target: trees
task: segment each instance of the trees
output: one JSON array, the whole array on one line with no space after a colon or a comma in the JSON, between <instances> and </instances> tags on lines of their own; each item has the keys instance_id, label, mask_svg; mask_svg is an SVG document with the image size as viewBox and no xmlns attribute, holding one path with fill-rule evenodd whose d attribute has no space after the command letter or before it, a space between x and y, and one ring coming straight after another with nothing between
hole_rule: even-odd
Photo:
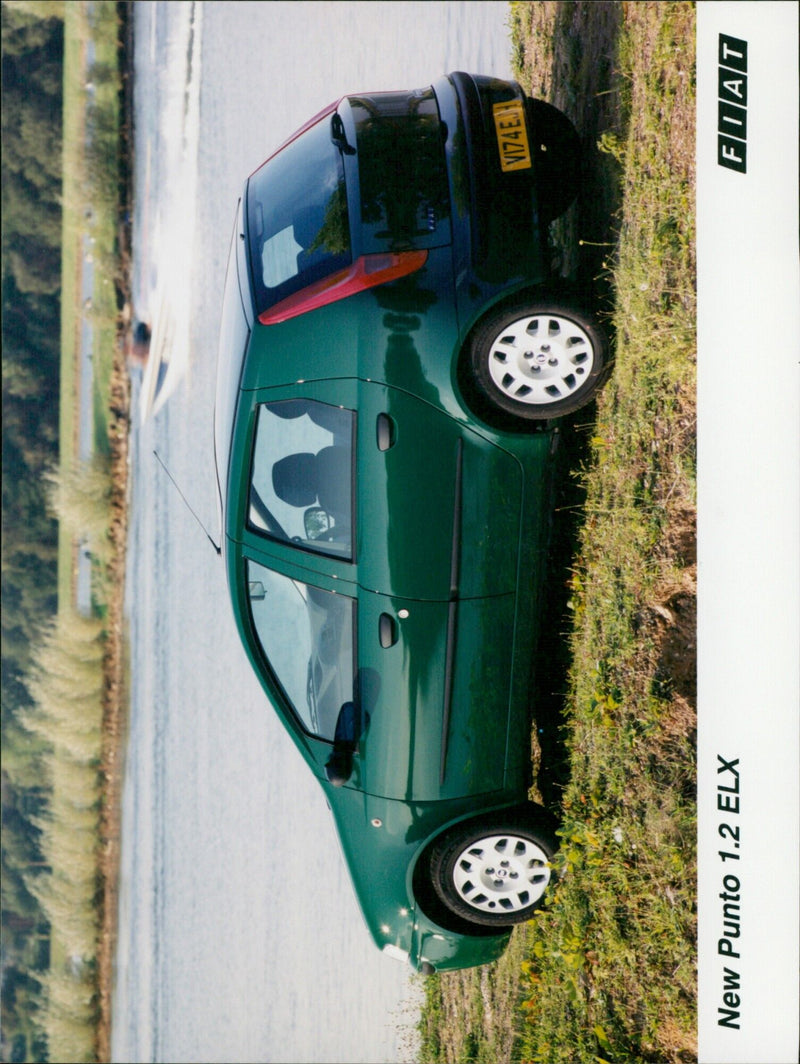
<instances>
[{"instance_id":1,"label":"trees","mask_svg":"<svg viewBox=\"0 0 800 1064\"><path fill-rule=\"evenodd\" d=\"M20 716L31 703L28 681L31 647L56 609L57 526L46 505L44 471L57 462L60 336L61 142L63 26L58 17L59 4L2 4L2 527L2 904L3 947L2 970L3 1059L41 1059L45 1051L35 1021L40 978L48 963L48 923L29 888L43 870L39 824L45 800L43 781L35 775L32 745L39 743L20 726Z\"/></svg>"},{"instance_id":2,"label":"trees","mask_svg":"<svg viewBox=\"0 0 800 1064\"><path fill-rule=\"evenodd\" d=\"M2 3L2 142L2 379L2 508L3 514L2 595L3 708L12 712L20 697L19 677L27 665L27 643L55 608L56 524L47 510L42 473L58 458L59 316L61 213L61 66L64 30L59 20L38 18L17 5Z\"/></svg>"}]
</instances>

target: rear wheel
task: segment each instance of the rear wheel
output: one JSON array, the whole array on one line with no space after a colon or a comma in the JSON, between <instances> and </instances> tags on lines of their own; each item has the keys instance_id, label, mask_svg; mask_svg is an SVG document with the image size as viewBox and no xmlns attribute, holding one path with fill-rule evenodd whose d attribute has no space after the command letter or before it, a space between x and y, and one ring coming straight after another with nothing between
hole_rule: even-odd
<instances>
[{"instance_id":1,"label":"rear wheel","mask_svg":"<svg viewBox=\"0 0 800 1064\"><path fill-rule=\"evenodd\" d=\"M501 928L526 921L542 902L551 879L552 844L545 834L521 823L506 822L501 819L464 825L447 834L432 849L430 859L430 873L436 895L451 913L481 927Z\"/></svg>"},{"instance_id":2,"label":"rear wheel","mask_svg":"<svg viewBox=\"0 0 800 1064\"><path fill-rule=\"evenodd\" d=\"M473 383L481 398L496 410L524 421L548 419L572 412L589 402L604 379L607 357L607 345L602 332L588 317L571 306L531 302L514 305L487 317L477 328L470 341L469 354Z\"/></svg>"},{"instance_id":3,"label":"rear wheel","mask_svg":"<svg viewBox=\"0 0 800 1064\"><path fill-rule=\"evenodd\" d=\"M581 167L581 145L579 137L571 121L558 109L541 100L528 100L528 109L532 139L532 143L541 221L545 226L564 213L576 198L580 187Z\"/></svg>"}]
</instances>

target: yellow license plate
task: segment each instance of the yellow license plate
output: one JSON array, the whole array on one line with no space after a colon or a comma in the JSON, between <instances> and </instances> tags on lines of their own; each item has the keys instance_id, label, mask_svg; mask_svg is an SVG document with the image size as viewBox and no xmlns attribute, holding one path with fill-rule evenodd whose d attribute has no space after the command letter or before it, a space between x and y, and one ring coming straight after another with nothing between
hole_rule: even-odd
<instances>
[{"instance_id":1,"label":"yellow license plate","mask_svg":"<svg viewBox=\"0 0 800 1064\"><path fill-rule=\"evenodd\" d=\"M501 167L502 171L513 171L531 168L531 158L522 102L517 100L493 104L493 113Z\"/></svg>"}]
</instances>

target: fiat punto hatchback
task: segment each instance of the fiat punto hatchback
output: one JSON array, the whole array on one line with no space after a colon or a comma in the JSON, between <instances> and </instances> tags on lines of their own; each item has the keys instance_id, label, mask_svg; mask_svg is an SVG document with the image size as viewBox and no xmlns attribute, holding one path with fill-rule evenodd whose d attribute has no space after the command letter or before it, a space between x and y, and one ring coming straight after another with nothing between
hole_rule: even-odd
<instances>
[{"instance_id":1,"label":"fiat punto hatchback","mask_svg":"<svg viewBox=\"0 0 800 1064\"><path fill-rule=\"evenodd\" d=\"M248 178L238 205L224 294L215 421L215 444L228 582L240 637L267 696L325 793L365 920L378 947L425 973L493 961L504 950L512 925L527 919L545 895L552 876L550 818L528 800L537 631L547 547L558 418L588 401L602 380L607 356L602 335L551 275L546 227L575 197L579 160L578 139L566 118L507 80L454 73L421 90L344 96L310 121Z\"/></svg>"}]
</instances>

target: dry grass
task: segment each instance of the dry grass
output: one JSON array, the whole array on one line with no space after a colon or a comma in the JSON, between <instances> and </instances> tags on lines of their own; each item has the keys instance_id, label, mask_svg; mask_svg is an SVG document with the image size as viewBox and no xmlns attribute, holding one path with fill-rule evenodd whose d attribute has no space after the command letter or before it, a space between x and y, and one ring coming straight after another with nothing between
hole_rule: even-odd
<instances>
[{"instance_id":1,"label":"dry grass","mask_svg":"<svg viewBox=\"0 0 800 1064\"><path fill-rule=\"evenodd\" d=\"M569 114L581 135L587 165L582 201L556 224L566 267L597 287L598 305L616 337L615 370L597 404L596 421L581 430L592 435L579 474L585 493L583 520L571 566L571 659L563 731L569 765L560 793L562 815L559 883L547 907L514 935L514 953L499 963L516 965L524 987L522 1008L492 1015L479 1009L484 973L437 977L429 1002L447 1021L445 1034L426 1042L426 1060L522 1060L548 1063L661 1061L676 1064L696 1058L695 841L695 480L694 5L687 3L546 3L512 5L519 78L530 91L554 102ZM511 1045L497 1041L500 1029L519 1032Z\"/></svg>"},{"instance_id":2,"label":"dry grass","mask_svg":"<svg viewBox=\"0 0 800 1064\"><path fill-rule=\"evenodd\" d=\"M586 482L585 521L574 566L571 692L566 713L571 776L564 790L561 861L566 874L549 907L535 920L536 936L528 970L530 1030L527 1049L532 1060L692 1060L696 1055L694 728L695 724L695 507L694 10L691 4L560 5L556 15L571 44L554 53L564 104L585 136L588 128L610 163L620 203L594 269L607 281L616 341L616 369L598 405ZM585 208L573 220L579 232L602 232L602 221ZM598 92L603 105L591 113ZM615 49L606 34L617 32Z\"/></svg>"},{"instance_id":3,"label":"dry grass","mask_svg":"<svg viewBox=\"0 0 800 1064\"><path fill-rule=\"evenodd\" d=\"M102 801L100 816L98 869L101 887L97 965L99 1016L97 1031L97 1060L110 1061L111 1011L117 926L121 807L123 775L123 753L127 724L128 693L126 687L127 644L124 623L125 560L127 537L128 431L130 399L129 379L123 352L123 345L119 344L111 381L112 415L110 432L111 450L111 517L109 535L112 553L108 566L110 592L107 605L102 716L101 775Z\"/></svg>"},{"instance_id":4,"label":"dry grass","mask_svg":"<svg viewBox=\"0 0 800 1064\"><path fill-rule=\"evenodd\" d=\"M124 136L119 124L118 96L121 85L117 63L126 5L104 2L65 4L64 173L60 470L52 478L52 502L59 519L59 611L57 623L37 654L38 672L31 690L37 705L25 723L37 737L37 769L49 785L48 808L40 826L48 871L33 876L30 886L50 924L50 965L34 1004L36 1022L46 1034L50 1060L110 1060L110 1016L117 895L121 749L125 726L123 609L125 562L129 386L123 340L124 323L117 309L126 296L127 244L121 245L119 163ZM77 463L79 338L83 319L92 329L93 393L91 397L94 461L84 466ZM92 619L74 612L77 539L88 540L92 558ZM82 260L88 238L93 240L94 284L90 309L81 294ZM94 66L86 65L93 50Z\"/></svg>"}]
</instances>

